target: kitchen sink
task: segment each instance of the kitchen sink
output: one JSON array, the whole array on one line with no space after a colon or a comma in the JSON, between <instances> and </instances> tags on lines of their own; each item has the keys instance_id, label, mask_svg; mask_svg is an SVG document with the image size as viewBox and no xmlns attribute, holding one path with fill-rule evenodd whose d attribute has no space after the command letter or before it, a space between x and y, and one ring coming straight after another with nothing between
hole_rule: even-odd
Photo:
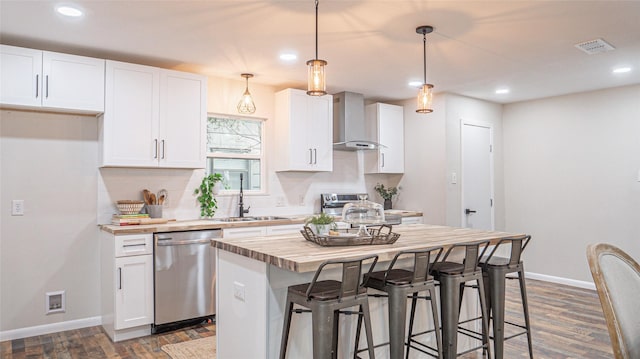
<instances>
[{"instance_id":1,"label":"kitchen sink","mask_svg":"<svg viewBox=\"0 0 640 359\"><path fill-rule=\"evenodd\" d=\"M236 222L257 221L267 221L280 220L289 219L285 217L271 216L253 216L251 217L234 217L220 218L219 220L223 222Z\"/></svg>"}]
</instances>

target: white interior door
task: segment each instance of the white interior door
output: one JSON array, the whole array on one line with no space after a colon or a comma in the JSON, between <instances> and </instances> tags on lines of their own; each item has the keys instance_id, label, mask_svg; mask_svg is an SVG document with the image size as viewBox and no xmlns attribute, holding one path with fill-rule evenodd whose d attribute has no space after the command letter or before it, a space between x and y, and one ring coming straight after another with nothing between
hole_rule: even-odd
<instances>
[{"instance_id":1,"label":"white interior door","mask_svg":"<svg viewBox=\"0 0 640 359\"><path fill-rule=\"evenodd\" d=\"M492 130L490 126L461 122L462 134L461 138L462 148L462 223L464 227L479 229L494 230L493 198L493 164L492 141Z\"/></svg>"}]
</instances>

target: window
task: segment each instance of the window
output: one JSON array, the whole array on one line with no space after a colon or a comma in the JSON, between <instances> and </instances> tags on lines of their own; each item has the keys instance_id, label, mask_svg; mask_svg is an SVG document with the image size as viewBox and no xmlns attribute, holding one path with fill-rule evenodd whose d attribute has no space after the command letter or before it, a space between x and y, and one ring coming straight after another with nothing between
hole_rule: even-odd
<instances>
[{"instance_id":1,"label":"window","mask_svg":"<svg viewBox=\"0 0 640 359\"><path fill-rule=\"evenodd\" d=\"M243 176L243 191L264 192L264 171L263 144L264 132L263 119L251 119L221 115L215 115L209 114L207 121L207 173L222 173L224 190L239 191L240 187L240 176Z\"/></svg>"}]
</instances>

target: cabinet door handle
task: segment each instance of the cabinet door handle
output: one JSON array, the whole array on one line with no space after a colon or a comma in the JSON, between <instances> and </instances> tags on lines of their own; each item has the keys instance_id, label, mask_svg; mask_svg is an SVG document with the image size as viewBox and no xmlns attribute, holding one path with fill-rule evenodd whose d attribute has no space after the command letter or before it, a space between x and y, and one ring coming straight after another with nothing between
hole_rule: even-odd
<instances>
[{"instance_id":1,"label":"cabinet door handle","mask_svg":"<svg viewBox=\"0 0 640 359\"><path fill-rule=\"evenodd\" d=\"M36 89L35 98L38 98L39 96L39 74L37 74L36 77Z\"/></svg>"},{"instance_id":2,"label":"cabinet door handle","mask_svg":"<svg viewBox=\"0 0 640 359\"><path fill-rule=\"evenodd\" d=\"M46 75L45 80L46 85L45 90L45 97L48 98L49 90L49 80L48 82L49 77L50 76Z\"/></svg>"},{"instance_id":3,"label":"cabinet door handle","mask_svg":"<svg viewBox=\"0 0 640 359\"><path fill-rule=\"evenodd\" d=\"M311 148L309 148L309 156L310 154L309 160L309 164L313 164L313 153Z\"/></svg>"},{"instance_id":4,"label":"cabinet door handle","mask_svg":"<svg viewBox=\"0 0 640 359\"><path fill-rule=\"evenodd\" d=\"M153 158L156 159L158 158L158 140L156 139L154 139L154 143L155 153Z\"/></svg>"},{"instance_id":5,"label":"cabinet door handle","mask_svg":"<svg viewBox=\"0 0 640 359\"><path fill-rule=\"evenodd\" d=\"M164 159L165 159L165 140L163 140L165 139L161 140L161 144L162 152L161 150L162 155L161 158Z\"/></svg>"},{"instance_id":6,"label":"cabinet door handle","mask_svg":"<svg viewBox=\"0 0 640 359\"><path fill-rule=\"evenodd\" d=\"M118 289L122 289L122 269L120 266L118 269L118 279L119 277L118 281L119 285L118 283Z\"/></svg>"},{"instance_id":7,"label":"cabinet door handle","mask_svg":"<svg viewBox=\"0 0 640 359\"><path fill-rule=\"evenodd\" d=\"M384 168L385 166L385 160L384 153L381 153L381 167Z\"/></svg>"},{"instance_id":8,"label":"cabinet door handle","mask_svg":"<svg viewBox=\"0 0 640 359\"><path fill-rule=\"evenodd\" d=\"M314 156L314 164L317 164L317 149L314 148L313 150Z\"/></svg>"}]
</instances>

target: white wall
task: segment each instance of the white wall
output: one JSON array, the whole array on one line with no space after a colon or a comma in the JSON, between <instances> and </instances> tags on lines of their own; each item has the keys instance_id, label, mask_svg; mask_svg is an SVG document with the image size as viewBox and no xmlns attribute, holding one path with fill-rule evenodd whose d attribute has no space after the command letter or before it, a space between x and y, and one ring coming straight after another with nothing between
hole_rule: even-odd
<instances>
[{"instance_id":1,"label":"white wall","mask_svg":"<svg viewBox=\"0 0 640 359\"><path fill-rule=\"evenodd\" d=\"M98 169L98 130L96 117L25 111L1 110L0 115L0 201L1 205L0 254L0 337L4 334L13 336L28 335L31 327L85 320L100 316L98 223L109 223L112 214L117 213L114 202L120 199L142 199L141 191L145 188L155 191L165 187L169 192L168 204L164 209L164 218L194 219L199 217L199 207L193 192L203 178L204 170L113 168ZM254 215L309 214L319 211L320 193L333 191L344 192L368 192L373 195L373 186L378 182L391 183L392 176L363 174L361 152L334 152L334 172L324 173L275 173L267 167L268 194L256 196L246 195L245 200ZM209 78L208 97L208 112L222 114L236 114L236 105L244 89L244 81ZM257 108L254 117L266 118L266 140L267 154L272 154L274 99L275 88L249 83ZM66 290L67 313L45 315L45 291ZM220 196L218 216L236 215L238 196ZM11 199L24 199L26 212L22 217L10 216ZM284 206L276 206L281 199Z\"/></svg>"},{"instance_id":2,"label":"white wall","mask_svg":"<svg viewBox=\"0 0 640 359\"><path fill-rule=\"evenodd\" d=\"M97 316L99 310L99 263L96 220L97 148L97 121L96 117L1 110L0 115L0 203L1 220L0 233L0 331ZM45 314L45 292L66 290L66 313ZM11 216L11 202L14 198L24 200L25 216Z\"/></svg>"},{"instance_id":3,"label":"white wall","mask_svg":"<svg viewBox=\"0 0 640 359\"><path fill-rule=\"evenodd\" d=\"M640 86L637 85L506 105L504 111L504 154L506 211L506 230L532 233L533 239L525 254L527 271L582 281L592 282L585 256L587 243L608 242L620 247L636 259L640 257Z\"/></svg>"}]
</instances>

